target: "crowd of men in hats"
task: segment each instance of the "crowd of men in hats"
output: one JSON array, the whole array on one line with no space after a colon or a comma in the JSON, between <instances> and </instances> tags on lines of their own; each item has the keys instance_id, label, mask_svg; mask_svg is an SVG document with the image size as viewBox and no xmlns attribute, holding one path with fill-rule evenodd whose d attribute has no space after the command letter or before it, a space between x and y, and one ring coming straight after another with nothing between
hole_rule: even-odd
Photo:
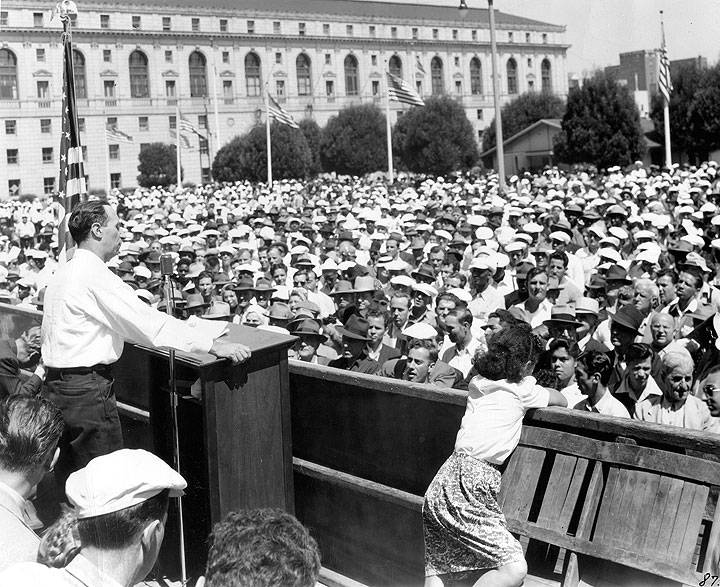
<instances>
[{"instance_id":1,"label":"crowd of men in hats","mask_svg":"<svg viewBox=\"0 0 720 587\"><path fill-rule=\"evenodd\" d=\"M556 168L510 177L508 193L501 194L496 175L439 177L401 176L392 187L378 179L326 176L310 181L277 181L272 190L261 184L211 185L183 190L139 189L130 193L114 192L109 200L121 216L123 245L109 265L145 303L164 309L160 273L160 254L170 252L174 259L174 306L177 317L195 316L294 334L298 339L291 352L292 359L363 373L463 389L475 374L474 362L496 332L519 321L527 322L544 341L546 352L536 371L538 382L563 392L572 408L720 433L720 374L715 369L720 347L720 172L715 161L695 167L647 168L638 163L624 170L562 172ZM52 228L58 217L53 206L5 204L0 215L5 227L0 255L0 298L6 302L42 309L43 291L56 266L58 249Z\"/></svg>"}]
</instances>

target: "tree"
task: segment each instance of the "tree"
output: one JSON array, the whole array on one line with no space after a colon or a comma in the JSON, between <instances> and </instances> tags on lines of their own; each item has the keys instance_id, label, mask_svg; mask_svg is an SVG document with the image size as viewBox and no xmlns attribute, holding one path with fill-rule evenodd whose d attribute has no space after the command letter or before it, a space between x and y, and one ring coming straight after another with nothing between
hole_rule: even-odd
<instances>
[{"instance_id":1,"label":"tree","mask_svg":"<svg viewBox=\"0 0 720 587\"><path fill-rule=\"evenodd\" d=\"M305 118L299 122L300 129L305 137L306 141L311 153L312 159L308 172L309 175L316 175L322 172L322 167L320 157L321 130L318 124L313 119Z\"/></svg>"},{"instance_id":2,"label":"tree","mask_svg":"<svg viewBox=\"0 0 720 587\"><path fill-rule=\"evenodd\" d=\"M367 104L347 107L330 119L321 134L320 151L320 159L324 170L343 174L358 175L385 169L387 165L386 126L385 116L376 105Z\"/></svg>"},{"instance_id":3,"label":"tree","mask_svg":"<svg viewBox=\"0 0 720 587\"><path fill-rule=\"evenodd\" d=\"M562 130L555 139L554 151L558 160L567 163L586 163L596 165L599 169L615 165L626 165L642 157L646 149L637 106L627 88L620 85L599 71L593 78L585 80L582 87L571 90L567 102L566 110L562 123Z\"/></svg>"},{"instance_id":4,"label":"tree","mask_svg":"<svg viewBox=\"0 0 720 587\"><path fill-rule=\"evenodd\" d=\"M684 151L692 162L697 163L707 159L710 152L720 147L720 66L716 65L710 69L702 70L693 65L679 69L672 77L673 89L670 98L669 110L670 132L672 145L675 150ZM652 97L651 114L659 142L664 142L664 121L663 117L664 99L660 93Z\"/></svg>"},{"instance_id":5,"label":"tree","mask_svg":"<svg viewBox=\"0 0 720 587\"><path fill-rule=\"evenodd\" d=\"M501 113L503 138L505 140L541 119L550 118L562 118L565 111L565 102L559 97L549 92L528 92L520 96L503 106ZM496 146L495 117L484 132L482 150L486 151Z\"/></svg>"},{"instance_id":6,"label":"tree","mask_svg":"<svg viewBox=\"0 0 720 587\"><path fill-rule=\"evenodd\" d=\"M218 150L213 163L213 177L218 181L235 181L245 179L256 181L266 180L267 174L266 128L264 124L255 126L248 134L235 138ZM271 125L271 144L273 179L303 178L308 174L312 161L312 156L302 131L274 121Z\"/></svg>"},{"instance_id":7,"label":"tree","mask_svg":"<svg viewBox=\"0 0 720 587\"><path fill-rule=\"evenodd\" d=\"M166 187L177 182L176 147L174 145L157 142L151 143L141 149L138 157L139 161L138 170L140 172L137 178L138 184L143 187L150 187L155 186Z\"/></svg>"},{"instance_id":8,"label":"tree","mask_svg":"<svg viewBox=\"0 0 720 587\"><path fill-rule=\"evenodd\" d=\"M393 149L409 171L437 174L443 174L460 169L468 169L473 166L479 157L478 149L474 130L461 105L452 98L444 96L425 99L425 107L413 107L399 119L393 130Z\"/></svg>"}]
</instances>

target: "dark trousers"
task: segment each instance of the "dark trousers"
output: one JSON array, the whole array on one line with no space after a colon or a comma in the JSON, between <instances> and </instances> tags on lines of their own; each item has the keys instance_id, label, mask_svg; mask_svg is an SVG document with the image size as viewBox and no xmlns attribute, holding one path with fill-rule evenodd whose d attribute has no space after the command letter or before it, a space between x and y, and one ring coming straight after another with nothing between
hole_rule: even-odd
<instances>
[{"instance_id":1,"label":"dark trousers","mask_svg":"<svg viewBox=\"0 0 720 587\"><path fill-rule=\"evenodd\" d=\"M42 395L61 410L65 423L65 428L59 445L60 455L55 470L56 481L63 487L69 474L85 466L91 459L123 448L123 441L116 401L113 391L113 378L108 374L94 372L86 374L60 374L47 380Z\"/></svg>"}]
</instances>

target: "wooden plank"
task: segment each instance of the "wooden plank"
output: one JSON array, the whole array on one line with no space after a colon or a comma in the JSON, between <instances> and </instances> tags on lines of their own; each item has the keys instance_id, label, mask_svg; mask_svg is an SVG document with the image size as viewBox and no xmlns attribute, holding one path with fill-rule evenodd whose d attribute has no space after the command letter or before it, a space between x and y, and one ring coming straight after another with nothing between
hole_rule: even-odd
<instances>
[{"instance_id":1,"label":"wooden plank","mask_svg":"<svg viewBox=\"0 0 720 587\"><path fill-rule=\"evenodd\" d=\"M603 492L604 484L602 470L602 464L596 461L593 466L593 470L591 478L578 522L578 526L576 532L576 536L581 539L589 540L590 538L597 511L600 506L600 502Z\"/></svg>"},{"instance_id":2,"label":"wooden plank","mask_svg":"<svg viewBox=\"0 0 720 587\"><path fill-rule=\"evenodd\" d=\"M543 528L528 522L508 521L508 527L511 532L525 535L536 540L559 546L573 552L611 561L637 569L655 574L674 581L691 584L695 584L703 577L688 567L683 567L663 556L650 556L646 554L632 552L625 548L614 546L604 543L591 542L574 536L566 535L551 529Z\"/></svg>"},{"instance_id":3,"label":"wooden plank","mask_svg":"<svg viewBox=\"0 0 720 587\"><path fill-rule=\"evenodd\" d=\"M282 437L282 449L283 475L285 490L285 495L286 509L289 513L294 514L294 482L292 451L292 436L291 427L292 417L290 397L289 380L287 353L276 353L275 358L277 362L279 379L278 390L280 402L280 413Z\"/></svg>"},{"instance_id":4,"label":"wooden plank","mask_svg":"<svg viewBox=\"0 0 720 587\"><path fill-rule=\"evenodd\" d=\"M539 447L565 454L571 454L595 460L642 469L695 480L714 485L720 485L720 464L700 458L688 456L684 454L630 444L599 440L571 433L529 426L524 426L521 438L521 445Z\"/></svg>"},{"instance_id":5,"label":"wooden plank","mask_svg":"<svg viewBox=\"0 0 720 587\"><path fill-rule=\"evenodd\" d=\"M556 526L560 530L566 532L576 508L580 497L580 492L586 475L589 462L587 459L577 459L575 469L572 476L572 480L560 512Z\"/></svg>"},{"instance_id":6,"label":"wooden plank","mask_svg":"<svg viewBox=\"0 0 720 587\"><path fill-rule=\"evenodd\" d=\"M720 455L720 435L714 435L704 432L629 419L617 418L576 410L554 407L528 411L524 423L542 428L553 428L565 430L575 428L582 431L588 437L597 435L618 436L625 436L641 442L648 442L658 446L674 447L675 450L690 449L713 455Z\"/></svg>"},{"instance_id":7,"label":"wooden plank","mask_svg":"<svg viewBox=\"0 0 720 587\"><path fill-rule=\"evenodd\" d=\"M618 486L621 474L621 470L616 467L611 467L608 473L606 484L601 498L597 524L592 542L603 542L607 536L611 534L614 530L610 522L612 518L611 513L616 504L615 494Z\"/></svg>"},{"instance_id":8,"label":"wooden plank","mask_svg":"<svg viewBox=\"0 0 720 587\"><path fill-rule=\"evenodd\" d=\"M643 551L646 536L651 519L649 513L652 510L659 485L662 477L654 473L638 471L638 487L635 495L633 499L634 523L630 533L628 543L630 548L634 550Z\"/></svg>"},{"instance_id":9,"label":"wooden plank","mask_svg":"<svg viewBox=\"0 0 720 587\"><path fill-rule=\"evenodd\" d=\"M296 472L328 483L353 490L361 494L366 495L416 511L421 511L424 501L423 497L412 494L335 470L297 458L293 458L293 467Z\"/></svg>"},{"instance_id":10,"label":"wooden plank","mask_svg":"<svg viewBox=\"0 0 720 587\"><path fill-rule=\"evenodd\" d=\"M517 463L518 473L514 486L510 487L510 492L504 503L504 516L515 519L526 520L537 489L539 476L541 472L546 454L543 450L525 447L517 447L518 459Z\"/></svg>"},{"instance_id":11,"label":"wooden plank","mask_svg":"<svg viewBox=\"0 0 720 587\"><path fill-rule=\"evenodd\" d=\"M639 546L643 551L653 551L659 548L658 543L658 538L661 533L661 529L666 513L666 506L672 483L674 478L666 476L661 476L655 494L653 502L648 511L648 515L649 523L643 541Z\"/></svg>"},{"instance_id":12,"label":"wooden plank","mask_svg":"<svg viewBox=\"0 0 720 587\"><path fill-rule=\"evenodd\" d=\"M577 462L577 458L572 456L558 454L555 458L550 476L546 485L544 497L537 520L537 524L547 527L551 527L560 530L560 513L564 505L573 476Z\"/></svg>"},{"instance_id":13,"label":"wooden plank","mask_svg":"<svg viewBox=\"0 0 720 587\"><path fill-rule=\"evenodd\" d=\"M578 555L573 552L568 552L566 566L563 576L562 583L561 582L562 587L577 587L580 581L578 559Z\"/></svg>"},{"instance_id":14,"label":"wooden plank","mask_svg":"<svg viewBox=\"0 0 720 587\"><path fill-rule=\"evenodd\" d=\"M325 366L310 364L302 361L288 360L289 368L292 379L296 375L326 381L340 383L340 386L331 386L330 390L341 391L343 387L356 387L422 399L465 406L467 402L467 391L438 387L433 385L412 383L378 376L352 372Z\"/></svg>"},{"instance_id":15,"label":"wooden plank","mask_svg":"<svg viewBox=\"0 0 720 587\"><path fill-rule=\"evenodd\" d=\"M605 522L605 531L603 537L603 543L614 546L625 546L625 541L623 537L627 527L628 522L627 517L627 511L629 503L632 497L635 481L634 471L626 469L619 469L617 480L613 494L611 506L608 512Z\"/></svg>"},{"instance_id":16,"label":"wooden plank","mask_svg":"<svg viewBox=\"0 0 720 587\"><path fill-rule=\"evenodd\" d=\"M720 574L720 507L716 507L713 519L708 542L708 546L703 564L703 573Z\"/></svg>"},{"instance_id":17,"label":"wooden plank","mask_svg":"<svg viewBox=\"0 0 720 587\"><path fill-rule=\"evenodd\" d=\"M678 543L679 547L679 551L678 560L683 564L690 564L698 541L699 531L702 519L709 492L709 488L701 485L694 485L694 494L691 501L688 514L685 520L685 531L683 540ZM682 520L679 518L675 521L678 526L682 526ZM691 484L686 482L686 486Z\"/></svg>"},{"instance_id":18,"label":"wooden plank","mask_svg":"<svg viewBox=\"0 0 720 587\"><path fill-rule=\"evenodd\" d=\"M670 486L664 505L660 527L657 534L656 549L658 556L672 556L671 551L675 551L677 545L672 542L671 538L677 515L680 506L680 502L683 491L684 481L677 479L671 479Z\"/></svg>"}]
</instances>

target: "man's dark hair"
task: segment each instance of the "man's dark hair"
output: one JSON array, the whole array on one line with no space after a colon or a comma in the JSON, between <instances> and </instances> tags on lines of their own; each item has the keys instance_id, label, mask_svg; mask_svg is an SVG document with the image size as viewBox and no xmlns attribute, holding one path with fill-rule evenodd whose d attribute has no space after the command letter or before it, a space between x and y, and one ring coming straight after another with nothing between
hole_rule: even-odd
<instances>
[{"instance_id":1,"label":"man's dark hair","mask_svg":"<svg viewBox=\"0 0 720 587\"><path fill-rule=\"evenodd\" d=\"M600 381L603 385L607 385L611 377L613 369L613 365L606 353L598 351L588 351L577 357L577 364L581 365L589 376L596 374L600 374Z\"/></svg>"},{"instance_id":2,"label":"man's dark hair","mask_svg":"<svg viewBox=\"0 0 720 587\"><path fill-rule=\"evenodd\" d=\"M428 350L430 363L436 363L439 355L437 346L433 340L427 339L412 339L408 345L407 351L408 355L410 351L416 348L424 348Z\"/></svg>"},{"instance_id":3,"label":"man's dark hair","mask_svg":"<svg viewBox=\"0 0 720 587\"><path fill-rule=\"evenodd\" d=\"M473 324L473 315L471 311L465 307L459 307L450 312L450 315L454 315L460 324L465 324L469 326Z\"/></svg>"},{"instance_id":4,"label":"man's dark hair","mask_svg":"<svg viewBox=\"0 0 720 587\"><path fill-rule=\"evenodd\" d=\"M56 449L64 428L64 422L60 411L51 403L39 397L32 397L20 395L12 395L0 402L0 468L13 472L28 472L50 459Z\"/></svg>"},{"instance_id":5,"label":"man's dark hair","mask_svg":"<svg viewBox=\"0 0 720 587\"><path fill-rule=\"evenodd\" d=\"M526 282L529 284L532 279L538 275L545 275L547 278L547 274L545 270L545 269L540 268L536 267L534 267L527 273Z\"/></svg>"},{"instance_id":6,"label":"man's dark hair","mask_svg":"<svg viewBox=\"0 0 720 587\"><path fill-rule=\"evenodd\" d=\"M548 262L548 266L552 260L560 260L564 267L567 268L569 263L569 259L566 253L559 251L555 251L549 255Z\"/></svg>"},{"instance_id":7,"label":"man's dark hair","mask_svg":"<svg viewBox=\"0 0 720 587\"><path fill-rule=\"evenodd\" d=\"M214 281L212 272L206 271L201 271L197 276L195 279L196 288L198 286L201 280L205 278L209 278L213 281Z\"/></svg>"},{"instance_id":8,"label":"man's dark hair","mask_svg":"<svg viewBox=\"0 0 720 587\"><path fill-rule=\"evenodd\" d=\"M459 298L454 294L446 292L442 292L436 299L436 308L441 300L446 300L450 301L454 303L457 308L460 303Z\"/></svg>"},{"instance_id":9,"label":"man's dark hair","mask_svg":"<svg viewBox=\"0 0 720 587\"><path fill-rule=\"evenodd\" d=\"M666 268L658 272L656 281L661 277L666 276L670 277L672 283L677 285L679 278L678 272L671 268Z\"/></svg>"},{"instance_id":10,"label":"man's dark hair","mask_svg":"<svg viewBox=\"0 0 720 587\"><path fill-rule=\"evenodd\" d=\"M464 288L467 283L467 275L464 274L456 271L448 276L448 279L459 279L461 288Z\"/></svg>"},{"instance_id":11,"label":"man's dark hair","mask_svg":"<svg viewBox=\"0 0 720 587\"><path fill-rule=\"evenodd\" d=\"M70 216L68 223L68 229L74 241L79 244L87 240L93 225L97 223L103 226L107 223L108 215L105 206L109 206L108 202L104 200L93 200L82 202L75 206Z\"/></svg>"},{"instance_id":12,"label":"man's dark hair","mask_svg":"<svg viewBox=\"0 0 720 587\"><path fill-rule=\"evenodd\" d=\"M504 309L496 309L488 315L488 320L491 318L498 318L499 321L506 326L510 326L514 325L518 323L518 319L509 311Z\"/></svg>"},{"instance_id":13,"label":"man's dark hair","mask_svg":"<svg viewBox=\"0 0 720 587\"><path fill-rule=\"evenodd\" d=\"M366 314L366 318L382 318L384 322L385 328L389 325L392 319L391 314L379 304L374 302L368 309Z\"/></svg>"},{"instance_id":14,"label":"man's dark hair","mask_svg":"<svg viewBox=\"0 0 720 587\"><path fill-rule=\"evenodd\" d=\"M578 355L576 345L571 341L564 338L560 337L554 339L549 343L547 351L550 358L554 352L561 348L565 348L570 356L575 357Z\"/></svg>"},{"instance_id":15,"label":"man's dark hair","mask_svg":"<svg viewBox=\"0 0 720 587\"><path fill-rule=\"evenodd\" d=\"M649 358L654 358L654 353L651 346L645 343L633 343L628 348L625 354L625 359L628 364L643 361Z\"/></svg>"},{"instance_id":16,"label":"man's dark hair","mask_svg":"<svg viewBox=\"0 0 720 587\"><path fill-rule=\"evenodd\" d=\"M230 512L223 520L216 524L210 537L210 546L205 575L206 587L274 587L278 585L297 587L311 587L315 585L320 572L320 553L316 542L305 527L293 516L281 510L268 508Z\"/></svg>"}]
</instances>

